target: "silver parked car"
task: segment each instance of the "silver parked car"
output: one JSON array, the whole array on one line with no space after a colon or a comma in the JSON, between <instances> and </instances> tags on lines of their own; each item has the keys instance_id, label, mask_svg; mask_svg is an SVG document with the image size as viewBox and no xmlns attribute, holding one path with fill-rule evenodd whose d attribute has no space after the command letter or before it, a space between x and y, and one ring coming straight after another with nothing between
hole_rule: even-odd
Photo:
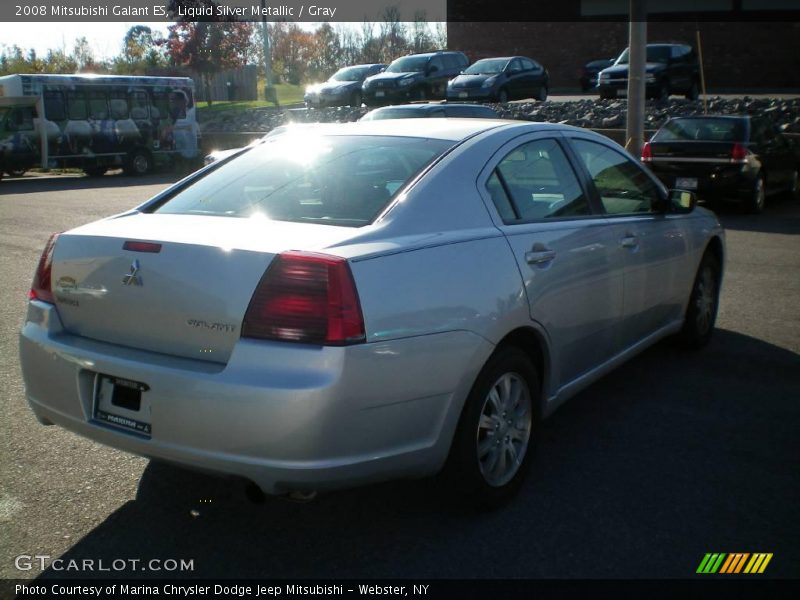
<instances>
[{"instance_id":1,"label":"silver parked car","mask_svg":"<svg viewBox=\"0 0 800 600\"><path fill-rule=\"evenodd\" d=\"M616 144L597 134L566 126L499 120L412 119L318 126L270 138L226 162L212 164L131 211L62 233L49 240L36 272L20 342L21 362L29 402L41 423L59 425L97 441L138 454L248 478L268 494L305 493L394 478L427 476L445 469L457 489L481 503L498 504L520 487L541 421L569 397L661 338L675 333L695 348L708 341L714 326L724 257L724 234L714 214L695 206L690 192L671 192Z\"/></svg>"}]
</instances>

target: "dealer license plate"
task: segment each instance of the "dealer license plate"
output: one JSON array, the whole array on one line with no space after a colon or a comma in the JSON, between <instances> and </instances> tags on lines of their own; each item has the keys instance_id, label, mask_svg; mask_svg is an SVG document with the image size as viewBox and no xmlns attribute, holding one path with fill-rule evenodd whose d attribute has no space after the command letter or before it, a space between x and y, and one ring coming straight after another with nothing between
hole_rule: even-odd
<instances>
[{"instance_id":1,"label":"dealer license plate","mask_svg":"<svg viewBox=\"0 0 800 600\"><path fill-rule=\"evenodd\" d=\"M375 94L376 97L383 97L385 96L385 92L381 91L376 91Z\"/></svg>"},{"instance_id":2,"label":"dealer license plate","mask_svg":"<svg viewBox=\"0 0 800 600\"><path fill-rule=\"evenodd\" d=\"M95 380L94 392L93 419L113 427L148 437L151 437L151 407L147 392L150 387L143 383L107 375L97 374Z\"/></svg>"},{"instance_id":3,"label":"dealer license plate","mask_svg":"<svg viewBox=\"0 0 800 600\"><path fill-rule=\"evenodd\" d=\"M467 98L468 96L468 92L460 92L458 95L459 98Z\"/></svg>"},{"instance_id":4,"label":"dealer license plate","mask_svg":"<svg viewBox=\"0 0 800 600\"><path fill-rule=\"evenodd\" d=\"M676 189L693 190L697 189L698 185L698 178L684 178L680 177L676 178L675 187Z\"/></svg>"}]
</instances>

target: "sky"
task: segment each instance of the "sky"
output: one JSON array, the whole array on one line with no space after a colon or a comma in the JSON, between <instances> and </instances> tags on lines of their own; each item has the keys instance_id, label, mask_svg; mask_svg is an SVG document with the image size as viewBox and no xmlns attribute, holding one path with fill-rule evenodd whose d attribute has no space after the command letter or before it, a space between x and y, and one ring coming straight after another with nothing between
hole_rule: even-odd
<instances>
[{"instance_id":1,"label":"sky","mask_svg":"<svg viewBox=\"0 0 800 600\"><path fill-rule=\"evenodd\" d=\"M123 38L128 29L139 22L74 23L13 23L5 22L0 24L0 44L8 46L17 45L27 50L34 48L38 56L44 56L48 49L64 49L69 52L73 47L76 38L85 36L92 47L97 59L113 57L121 51ZM156 23L142 23L166 34L168 23L158 22Z\"/></svg>"}]
</instances>

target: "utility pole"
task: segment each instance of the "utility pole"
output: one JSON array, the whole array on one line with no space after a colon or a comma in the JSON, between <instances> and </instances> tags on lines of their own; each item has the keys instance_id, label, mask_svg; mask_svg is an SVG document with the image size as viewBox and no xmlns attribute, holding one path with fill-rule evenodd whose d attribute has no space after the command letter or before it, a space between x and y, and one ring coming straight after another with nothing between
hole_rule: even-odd
<instances>
[{"instance_id":1,"label":"utility pole","mask_svg":"<svg viewBox=\"0 0 800 600\"><path fill-rule=\"evenodd\" d=\"M647 28L645 0L630 0L629 17L629 53L627 102L626 149L636 157L640 156L641 151L644 141L644 126L646 51Z\"/></svg>"},{"instance_id":2,"label":"utility pole","mask_svg":"<svg viewBox=\"0 0 800 600\"><path fill-rule=\"evenodd\" d=\"M270 43L267 22L266 0L261 0L262 14L262 37L264 58L265 76L265 100L273 102L277 106L279 106L276 90L273 85L272 76L272 65Z\"/></svg>"}]
</instances>

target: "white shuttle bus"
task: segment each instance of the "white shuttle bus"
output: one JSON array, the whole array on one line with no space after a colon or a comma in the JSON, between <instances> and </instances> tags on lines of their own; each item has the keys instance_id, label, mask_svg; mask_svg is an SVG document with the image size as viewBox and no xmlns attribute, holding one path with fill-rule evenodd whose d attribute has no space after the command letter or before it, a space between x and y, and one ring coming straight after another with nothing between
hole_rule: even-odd
<instances>
[{"instance_id":1,"label":"white shuttle bus","mask_svg":"<svg viewBox=\"0 0 800 600\"><path fill-rule=\"evenodd\" d=\"M189 78L136 76L19 74L0 77L0 171L16 176L35 166L46 168L80 168L92 176L100 176L110 168L121 167L130 174L145 174L155 167L170 164L180 159L194 159L199 153L199 128L197 123L193 81Z\"/></svg>"}]
</instances>

